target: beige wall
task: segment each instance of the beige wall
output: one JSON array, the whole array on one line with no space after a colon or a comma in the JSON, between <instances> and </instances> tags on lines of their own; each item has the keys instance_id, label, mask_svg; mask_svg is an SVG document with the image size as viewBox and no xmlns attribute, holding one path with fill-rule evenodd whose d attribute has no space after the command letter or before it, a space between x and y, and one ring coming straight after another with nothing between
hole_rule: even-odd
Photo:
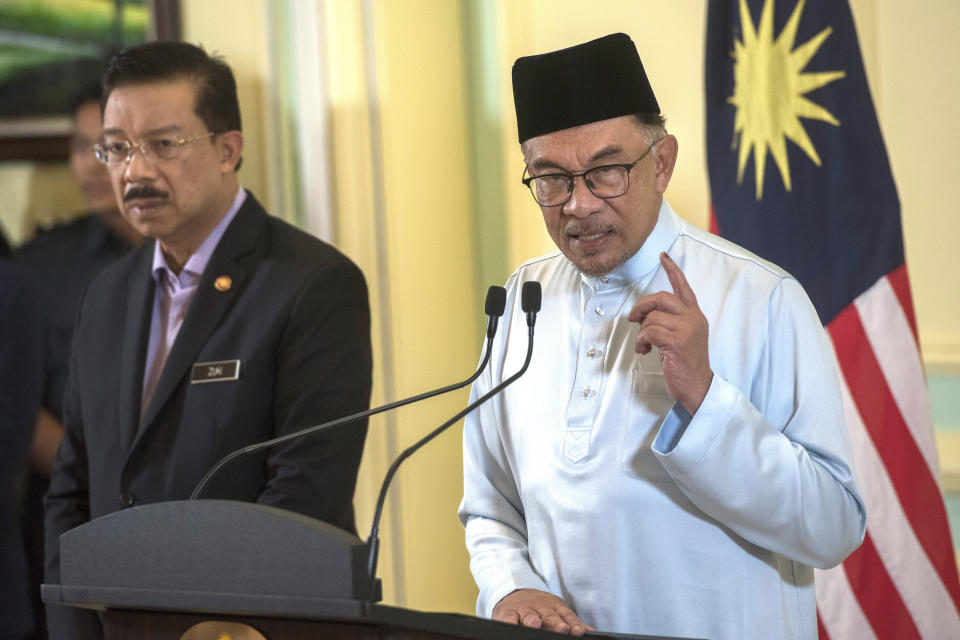
<instances>
[{"instance_id":1,"label":"beige wall","mask_svg":"<svg viewBox=\"0 0 960 640\"><path fill-rule=\"evenodd\" d=\"M403 397L466 377L475 365L480 326L472 284L474 259L470 234L468 176L463 170L467 153L465 116L464 67L460 49L461 17L458 3L441 0L409 2L395 1L375 3L375 55L382 156L385 234L389 277L394 397ZM399 486L388 498L399 501L398 518L391 526L402 528L402 552L393 569L401 572L403 602L422 608L460 611L473 602L472 584L465 579L467 560L456 510L462 491L459 431L454 428L416 455L398 474ZM399 411L397 443L405 448L461 408L466 401L465 391Z\"/></svg>"},{"instance_id":2,"label":"beige wall","mask_svg":"<svg viewBox=\"0 0 960 640\"><path fill-rule=\"evenodd\" d=\"M37 227L46 227L71 218L82 212L84 206L81 194L66 163L0 162L0 196L4 204L0 212L0 228L13 246L29 239Z\"/></svg>"},{"instance_id":3,"label":"beige wall","mask_svg":"<svg viewBox=\"0 0 960 640\"><path fill-rule=\"evenodd\" d=\"M921 341L926 361L936 367L960 371L960 258L955 235L960 187L960 134L956 116L960 102L960 43L956 36L960 18L960 3L950 0L928 0L918 3L876 2L876 53L868 68L879 106L880 119L902 205L907 261L916 302Z\"/></svg>"}]
</instances>

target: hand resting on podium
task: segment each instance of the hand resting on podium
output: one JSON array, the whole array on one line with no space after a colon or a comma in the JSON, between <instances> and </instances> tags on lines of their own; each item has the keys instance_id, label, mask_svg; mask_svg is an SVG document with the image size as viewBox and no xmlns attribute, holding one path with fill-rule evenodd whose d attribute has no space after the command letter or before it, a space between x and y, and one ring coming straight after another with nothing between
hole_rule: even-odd
<instances>
[{"instance_id":1,"label":"hand resting on podium","mask_svg":"<svg viewBox=\"0 0 960 640\"><path fill-rule=\"evenodd\" d=\"M562 599L552 594L534 589L519 589L512 592L499 601L492 611L493 620L526 626L533 628L541 628L560 633L566 633L578 636L595 629L588 625L571 610Z\"/></svg>"}]
</instances>

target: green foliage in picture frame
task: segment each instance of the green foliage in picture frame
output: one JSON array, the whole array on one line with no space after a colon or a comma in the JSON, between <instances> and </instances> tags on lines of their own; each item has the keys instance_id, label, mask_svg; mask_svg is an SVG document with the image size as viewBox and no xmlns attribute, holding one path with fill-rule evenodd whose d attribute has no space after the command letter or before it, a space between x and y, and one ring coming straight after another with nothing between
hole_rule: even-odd
<instances>
[{"instance_id":1,"label":"green foliage in picture frame","mask_svg":"<svg viewBox=\"0 0 960 640\"><path fill-rule=\"evenodd\" d=\"M82 86L98 80L110 55L121 48L147 39L151 19L149 5L143 0L116 2L109 0L0 0L0 119L48 117L63 115L70 109L72 97Z\"/></svg>"}]
</instances>

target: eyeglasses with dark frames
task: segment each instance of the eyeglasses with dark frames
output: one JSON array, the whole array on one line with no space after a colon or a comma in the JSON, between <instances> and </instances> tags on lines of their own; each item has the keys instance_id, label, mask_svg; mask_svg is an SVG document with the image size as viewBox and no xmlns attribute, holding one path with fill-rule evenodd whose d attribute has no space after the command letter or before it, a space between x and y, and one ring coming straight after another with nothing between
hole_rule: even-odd
<instances>
[{"instance_id":1,"label":"eyeglasses with dark frames","mask_svg":"<svg viewBox=\"0 0 960 640\"><path fill-rule=\"evenodd\" d=\"M529 188L536 202L542 206L559 206L567 203L572 196L574 179L582 176L587 187L594 196L603 199L609 199L621 196L629 190L629 172L635 167L651 152L659 140L652 143L644 153L634 162L625 164L612 164L597 166L579 174L554 173L537 176L529 176L522 179L522 183ZM529 170L525 168L524 175Z\"/></svg>"}]
</instances>

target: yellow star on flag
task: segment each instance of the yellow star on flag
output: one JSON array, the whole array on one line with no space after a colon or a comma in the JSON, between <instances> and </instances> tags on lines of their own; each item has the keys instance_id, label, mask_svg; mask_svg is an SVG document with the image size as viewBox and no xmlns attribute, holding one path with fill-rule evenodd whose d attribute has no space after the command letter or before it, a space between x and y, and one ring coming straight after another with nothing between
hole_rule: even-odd
<instances>
[{"instance_id":1,"label":"yellow star on flag","mask_svg":"<svg viewBox=\"0 0 960 640\"><path fill-rule=\"evenodd\" d=\"M734 149L739 143L738 184L742 184L744 170L752 150L755 164L756 199L761 201L767 150L773 156L787 191L791 191L791 180L786 148L786 138L796 143L817 166L821 165L820 159L799 118L817 119L839 127L839 122L828 110L803 96L809 92L845 76L845 71L803 72L804 68L833 30L829 26L800 46L793 48L805 0L799 0L781 33L774 39L773 16L774 0L765 0L758 26L754 27L746 0L740 0L742 41L735 41L734 58L734 95L727 100L737 108L734 130Z\"/></svg>"}]
</instances>

